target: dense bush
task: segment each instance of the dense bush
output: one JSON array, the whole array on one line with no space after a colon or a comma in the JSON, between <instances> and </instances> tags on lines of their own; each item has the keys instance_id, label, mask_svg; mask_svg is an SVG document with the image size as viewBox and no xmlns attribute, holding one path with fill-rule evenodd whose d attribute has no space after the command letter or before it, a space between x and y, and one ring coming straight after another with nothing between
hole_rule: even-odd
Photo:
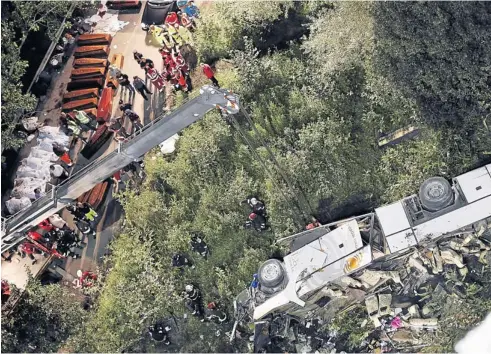
<instances>
[{"instance_id":1,"label":"dense bush","mask_svg":"<svg viewBox=\"0 0 491 354\"><path fill-rule=\"evenodd\" d=\"M11 314L2 314L2 352L56 352L70 336L78 332L87 317L79 299L73 293L58 284L42 286L39 282L31 279Z\"/></svg>"}]
</instances>

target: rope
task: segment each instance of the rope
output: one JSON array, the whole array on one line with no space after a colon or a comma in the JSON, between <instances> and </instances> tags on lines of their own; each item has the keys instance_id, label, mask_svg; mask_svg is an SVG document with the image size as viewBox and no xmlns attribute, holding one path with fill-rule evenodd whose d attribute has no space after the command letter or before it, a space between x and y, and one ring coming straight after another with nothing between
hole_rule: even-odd
<instances>
[{"instance_id":1,"label":"rope","mask_svg":"<svg viewBox=\"0 0 491 354\"><path fill-rule=\"evenodd\" d=\"M234 116L231 115L233 125L239 134L250 148L251 152L254 156L260 163L270 178L272 183L276 189L278 189L286 201L289 201L290 199L285 193L284 189L275 182L275 178L270 169L265 163L261 156L256 152L255 148L247 137L245 133L242 129L239 124L236 120ZM299 211L303 214L303 210L295 201L294 204Z\"/></svg>"},{"instance_id":2,"label":"rope","mask_svg":"<svg viewBox=\"0 0 491 354\"><path fill-rule=\"evenodd\" d=\"M287 175L287 174L278 162L269 146L263 138L257 129L254 123L245 109L241 107L241 111L244 115L258 137L262 145L265 147L269 154L272 161L278 172L282 177L295 195L298 199L303 201L305 206L307 206L307 214L304 209L300 207L300 209L305 218L305 221L309 221L310 217L308 216L313 215L313 210L304 191L299 187L298 188L301 197L300 199L295 191L296 189L293 183Z\"/></svg>"}]
</instances>

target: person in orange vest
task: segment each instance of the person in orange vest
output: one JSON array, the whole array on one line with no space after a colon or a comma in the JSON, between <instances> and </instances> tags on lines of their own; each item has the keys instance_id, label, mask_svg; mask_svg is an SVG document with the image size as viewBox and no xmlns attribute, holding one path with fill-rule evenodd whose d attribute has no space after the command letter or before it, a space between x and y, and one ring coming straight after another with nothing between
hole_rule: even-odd
<instances>
[{"instance_id":1,"label":"person in orange vest","mask_svg":"<svg viewBox=\"0 0 491 354\"><path fill-rule=\"evenodd\" d=\"M68 148L65 148L64 146L54 143L53 146L53 151L60 159L63 162L69 167L70 167L74 164L73 163L68 153Z\"/></svg>"},{"instance_id":2,"label":"person in orange vest","mask_svg":"<svg viewBox=\"0 0 491 354\"><path fill-rule=\"evenodd\" d=\"M214 73L211 67L207 64L201 63L200 65L206 77L212 81L213 85L217 87L218 88L220 88L219 84L217 80L214 75Z\"/></svg>"}]
</instances>

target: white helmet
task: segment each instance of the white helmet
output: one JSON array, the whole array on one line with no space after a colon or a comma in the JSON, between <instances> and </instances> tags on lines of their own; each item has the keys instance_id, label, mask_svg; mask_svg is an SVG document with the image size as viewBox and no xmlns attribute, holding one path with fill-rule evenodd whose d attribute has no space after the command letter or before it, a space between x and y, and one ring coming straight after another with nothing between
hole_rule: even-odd
<instances>
[{"instance_id":1,"label":"white helmet","mask_svg":"<svg viewBox=\"0 0 491 354\"><path fill-rule=\"evenodd\" d=\"M185 288L186 292L190 292L193 291L194 288L193 285L186 285Z\"/></svg>"},{"instance_id":2,"label":"white helmet","mask_svg":"<svg viewBox=\"0 0 491 354\"><path fill-rule=\"evenodd\" d=\"M256 205L258 202L256 198L251 198L250 201L252 205Z\"/></svg>"}]
</instances>

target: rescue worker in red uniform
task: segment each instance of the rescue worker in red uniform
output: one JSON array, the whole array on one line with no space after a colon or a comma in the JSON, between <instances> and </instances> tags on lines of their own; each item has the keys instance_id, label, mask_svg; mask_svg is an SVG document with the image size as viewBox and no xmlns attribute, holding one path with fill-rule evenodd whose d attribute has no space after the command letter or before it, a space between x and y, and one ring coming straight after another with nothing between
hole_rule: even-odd
<instances>
[{"instance_id":1,"label":"rescue worker in red uniform","mask_svg":"<svg viewBox=\"0 0 491 354\"><path fill-rule=\"evenodd\" d=\"M82 270L78 270L77 273L78 278L79 276L80 286L81 284L82 288L85 288L93 286L94 281L97 280L97 275L89 271L82 272Z\"/></svg>"},{"instance_id":2,"label":"rescue worker in red uniform","mask_svg":"<svg viewBox=\"0 0 491 354\"><path fill-rule=\"evenodd\" d=\"M213 85L217 87L218 88L220 88L219 84L217 80L214 75L214 73L210 65L201 63L203 64L200 65L206 77L212 81Z\"/></svg>"},{"instance_id":3,"label":"rescue worker in red uniform","mask_svg":"<svg viewBox=\"0 0 491 354\"><path fill-rule=\"evenodd\" d=\"M165 82L163 78L158 71L154 68L147 65L145 68L146 74L149 79L150 79L157 89L157 90L162 91L165 85Z\"/></svg>"},{"instance_id":4,"label":"rescue worker in red uniform","mask_svg":"<svg viewBox=\"0 0 491 354\"><path fill-rule=\"evenodd\" d=\"M33 254L34 254L36 249L35 248L33 244L29 242L25 242L20 245L19 244L18 250L22 258L24 258L27 256L26 255L32 260L32 264L35 264L37 261Z\"/></svg>"},{"instance_id":5,"label":"rescue worker in red uniform","mask_svg":"<svg viewBox=\"0 0 491 354\"><path fill-rule=\"evenodd\" d=\"M310 223L306 226L306 230L311 230L320 226L321 226L320 222L316 219L313 216L312 219L311 223Z\"/></svg>"}]
</instances>

